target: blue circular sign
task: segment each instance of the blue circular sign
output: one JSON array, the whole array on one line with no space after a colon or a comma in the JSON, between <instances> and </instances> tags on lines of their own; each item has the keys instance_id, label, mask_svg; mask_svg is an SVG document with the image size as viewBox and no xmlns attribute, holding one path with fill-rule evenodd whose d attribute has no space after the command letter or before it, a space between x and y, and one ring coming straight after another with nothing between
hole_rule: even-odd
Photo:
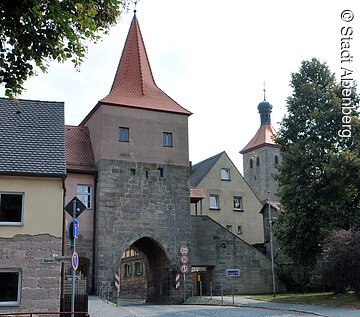
<instances>
[{"instance_id":1,"label":"blue circular sign","mask_svg":"<svg viewBox=\"0 0 360 317\"><path fill-rule=\"evenodd\" d=\"M73 252L71 260L72 266L72 268L76 271L78 268L79 262L79 258L77 252Z\"/></svg>"}]
</instances>

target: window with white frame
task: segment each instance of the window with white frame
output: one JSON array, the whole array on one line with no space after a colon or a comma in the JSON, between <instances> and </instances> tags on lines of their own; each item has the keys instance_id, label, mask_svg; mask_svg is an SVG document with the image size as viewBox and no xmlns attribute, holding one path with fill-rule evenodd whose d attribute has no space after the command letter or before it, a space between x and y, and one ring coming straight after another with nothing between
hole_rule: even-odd
<instances>
[{"instance_id":1,"label":"window with white frame","mask_svg":"<svg viewBox=\"0 0 360 317\"><path fill-rule=\"evenodd\" d=\"M220 196L211 194L210 197L210 209L214 209L219 210L220 208L219 201L219 197Z\"/></svg>"},{"instance_id":2,"label":"window with white frame","mask_svg":"<svg viewBox=\"0 0 360 317\"><path fill-rule=\"evenodd\" d=\"M238 235L242 235L242 229L241 225L238 225L237 228L237 233Z\"/></svg>"},{"instance_id":3,"label":"window with white frame","mask_svg":"<svg viewBox=\"0 0 360 317\"><path fill-rule=\"evenodd\" d=\"M233 210L238 211L243 211L243 204L242 197L240 196L234 196L233 199Z\"/></svg>"},{"instance_id":4,"label":"window with white frame","mask_svg":"<svg viewBox=\"0 0 360 317\"><path fill-rule=\"evenodd\" d=\"M86 207L87 208L91 208L91 186L87 185L86 185L81 184L77 185L77 197Z\"/></svg>"},{"instance_id":5,"label":"window with white frame","mask_svg":"<svg viewBox=\"0 0 360 317\"><path fill-rule=\"evenodd\" d=\"M23 216L24 194L22 193L4 192L0 192L0 225L23 225Z\"/></svg>"},{"instance_id":6,"label":"window with white frame","mask_svg":"<svg viewBox=\"0 0 360 317\"><path fill-rule=\"evenodd\" d=\"M20 306L21 286L21 269L0 269L0 306Z\"/></svg>"},{"instance_id":7,"label":"window with white frame","mask_svg":"<svg viewBox=\"0 0 360 317\"><path fill-rule=\"evenodd\" d=\"M230 179L230 169L226 168L221 168L221 180L225 180L229 181Z\"/></svg>"},{"instance_id":8,"label":"window with white frame","mask_svg":"<svg viewBox=\"0 0 360 317\"><path fill-rule=\"evenodd\" d=\"M163 146L166 147L173 147L173 134L169 132L163 132Z\"/></svg>"}]
</instances>

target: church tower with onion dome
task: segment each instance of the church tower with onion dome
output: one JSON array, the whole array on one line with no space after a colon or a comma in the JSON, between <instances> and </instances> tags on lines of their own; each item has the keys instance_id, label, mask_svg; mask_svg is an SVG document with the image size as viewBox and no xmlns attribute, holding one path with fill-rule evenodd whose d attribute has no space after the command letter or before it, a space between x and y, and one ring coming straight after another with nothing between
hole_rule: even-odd
<instances>
[{"instance_id":1,"label":"church tower with onion dome","mask_svg":"<svg viewBox=\"0 0 360 317\"><path fill-rule=\"evenodd\" d=\"M276 165L280 163L281 160L279 146L275 143L274 138L276 135L276 131L271 124L271 118L272 106L266 99L264 88L264 100L258 104L258 109L260 116L260 126L254 137L250 141L240 152L243 156L243 161L244 177L258 197L263 202L268 200L268 191L270 194L270 201L276 202L280 199L276 194L278 187L278 185L273 176L273 175L277 173Z\"/></svg>"}]
</instances>

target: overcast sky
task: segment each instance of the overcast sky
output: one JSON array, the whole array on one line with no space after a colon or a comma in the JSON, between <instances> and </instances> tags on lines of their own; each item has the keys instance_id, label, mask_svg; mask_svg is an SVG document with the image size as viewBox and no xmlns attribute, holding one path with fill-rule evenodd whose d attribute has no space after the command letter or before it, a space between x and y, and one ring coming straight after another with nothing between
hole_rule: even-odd
<instances>
[{"instance_id":1,"label":"overcast sky","mask_svg":"<svg viewBox=\"0 0 360 317\"><path fill-rule=\"evenodd\" d=\"M230 0L226 1L206 0L140 0L137 6L137 15L152 69L157 85L180 104L194 114L189 119L190 160L195 163L225 150L242 173L242 160L239 152L255 134L260 124L257 106L263 99L263 82L266 81L266 99L273 105L272 122L276 130L286 111L286 98L292 93L289 84L291 73L298 70L302 60L317 57L322 61L326 61L339 80L341 72L341 27L353 27L349 50L354 61L351 65L355 79L360 80L360 1L327 1L323 0L287 1L271 1L267 0L249 1ZM77 73L70 64L52 63L47 74L41 74L25 83L27 90L20 98L65 102L65 124L77 125L96 104L98 100L106 96L110 89L133 14L132 8L100 43L89 46L88 58ZM341 12L347 9L353 10L354 18L351 22L341 21ZM0 94L5 95L2 88Z\"/></svg>"}]
</instances>

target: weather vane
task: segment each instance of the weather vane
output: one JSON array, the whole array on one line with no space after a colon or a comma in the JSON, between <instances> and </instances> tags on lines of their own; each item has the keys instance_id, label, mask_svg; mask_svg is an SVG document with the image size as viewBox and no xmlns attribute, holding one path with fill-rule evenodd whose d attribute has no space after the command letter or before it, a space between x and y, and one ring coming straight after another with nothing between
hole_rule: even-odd
<instances>
[{"instance_id":1,"label":"weather vane","mask_svg":"<svg viewBox=\"0 0 360 317\"><path fill-rule=\"evenodd\" d=\"M264 99L265 102L266 100L266 93L265 82L264 80L263 85Z\"/></svg>"}]
</instances>

